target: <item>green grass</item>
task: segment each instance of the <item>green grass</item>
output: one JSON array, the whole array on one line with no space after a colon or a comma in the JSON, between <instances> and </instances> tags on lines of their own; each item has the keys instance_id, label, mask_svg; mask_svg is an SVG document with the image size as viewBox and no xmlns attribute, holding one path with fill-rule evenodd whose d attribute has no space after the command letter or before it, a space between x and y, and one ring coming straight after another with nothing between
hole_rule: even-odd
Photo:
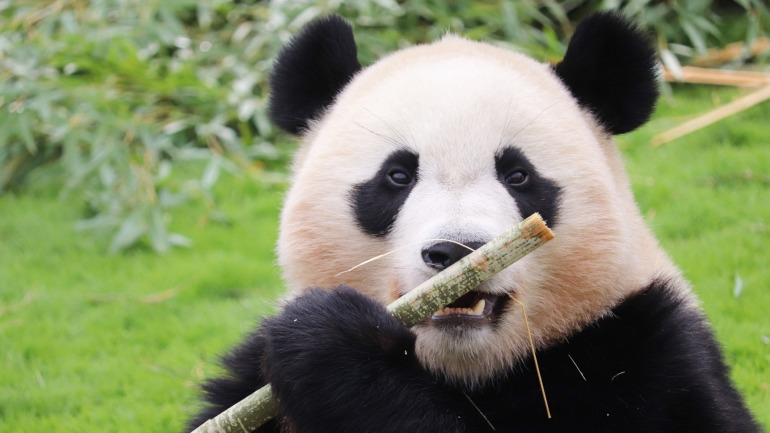
<instances>
[{"instance_id":1,"label":"green grass","mask_svg":"<svg viewBox=\"0 0 770 433\"><path fill-rule=\"evenodd\" d=\"M272 251L277 231L277 212L282 192L260 186L252 180L230 178L217 192L232 221L228 226L198 220L205 210L189 206L176 209L171 226L191 236L195 247L159 257L147 247L136 248L123 255L105 255L108 239L97 239L72 230L74 222L81 218L81 206L45 193L4 196L0 201L0 350L0 431L16 432L35 431L79 432L100 431L176 431L193 407L194 384L215 372L212 361L255 323L255 318L272 312L272 301L281 290L279 273L274 265Z\"/></svg>"},{"instance_id":2,"label":"green grass","mask_svg":"<svg viewBox=\"0 0 770 433\"><path fill-rule=\"evenodd\" d=\"M83 217L83 205L57 196L44 186L0 198L0 432L165 432L178 430L195 405L195 383L216 373L215 359L252 327L258 317L272 313L274 300L282 290L273 254L282 189L247 178L223 177L213 190L220 205L231 219L227 225L201 219L207 210L198 202L172 209L170 229L191 237L195 247L158 256L147 246L134 247L122 255L105 255L110 240L74 231L73 224ZM770 252L770 127L770 102L659 148L646 145L651 136L714 106L714 94L723 102L738 95L735 90L677 87L674 100L663 100L655 119L643 129L620 140L637 196L650 225L694 286L733 367L734 378L763 425L770 426L770 345L762 340L770 336ZM744 283L739 298L732 295L737 274Z\"/></svg>"},{"instance_id":3,"label":"green grass","mask_svg":"<svg viewBox=\"0 0 770 433\"><path fill-rule=\"evenodd\" d=\"M757 417L766 428L770 427L770 294L770 156L770 101L658 148L645 145L651 136L692 117L691 113L701 113L741 95L737 90L705 87L681 87L676 89L676 100L663 100L653 121L630 137L623 137L621 141L638 202L662 244L692 283L719 339L726 350L727 361L732 367L732 375ZM738 278L742 283L742 290L736 298L734 291Z\"/></svg>"}]
</instances>

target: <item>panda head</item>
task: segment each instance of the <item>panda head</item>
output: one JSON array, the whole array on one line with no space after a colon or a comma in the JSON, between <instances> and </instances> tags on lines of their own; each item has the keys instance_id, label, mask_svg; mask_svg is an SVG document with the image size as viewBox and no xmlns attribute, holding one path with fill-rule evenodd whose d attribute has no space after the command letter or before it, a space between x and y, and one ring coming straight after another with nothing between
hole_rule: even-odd
<instances>
[{"instance_id":1,"label":"panda head","mask_svg":"<svg viewBox=\"0 0 770 433\"><path fill-rule=\"evenodd\" d=\"M532 336L539 347L545 347L590 323L654 277L677 273L642 222L612 136L633 130L648 120L657 96L654 52L643 33L614 14L598 14L584 21L575 32L563 61L554 67L517 53L450 35L432 44L400 50L363 69L358 63L351 27L338 17L328 17L311 23L281 51L272 75L271 116L280 127L302 137L294 163L291 184L282 213L278 249L279 261L292 296L309 287L330 287L347 284L387 305L467 253L464 246L478 247L535 212L542 214L557 238L414 329L417 336L417 355L424 366L448 381L472 386L492 379L527 356L529 342L521 309L512 297L526 305ZM379 260L341 274L359 263L389 252Z\"/></svg>"}]
</instances>

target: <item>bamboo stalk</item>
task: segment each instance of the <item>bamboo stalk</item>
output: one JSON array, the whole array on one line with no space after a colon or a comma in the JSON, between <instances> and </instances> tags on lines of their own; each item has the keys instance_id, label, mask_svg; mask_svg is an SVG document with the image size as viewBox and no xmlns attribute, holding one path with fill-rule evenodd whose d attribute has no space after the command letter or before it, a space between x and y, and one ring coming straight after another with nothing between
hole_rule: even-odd
<instances>
[{"instance_id":1,"label":"bamboo stalk","mask_svg":"<svg viewBox=\"0 0 770 433\"><path fill-rule=\"evenodd\" d=\"M666 81L692 83L734 86L759 87L770 85L770 74L761 72L701 68L689 66L683 66L676 74L667 68L663 68L663 77Z\"/></svg>"},{"instance_id":2,"label":"bamboo stalk","mask_svg":"<svg viewBox=\"0 0 770 433\"><path fill-rule=\"evenodd\" d=\"M430 317L435 312L462 296L554 237L539 214L535 213L516 226L502 234L412 290L388 306L387 310L403 324L411 327ZM215 417L195 429L192 433L248 433L259 427L277 414L277 403L268 384Z\"/></svg>"},{"instance_id":3,"label":"bamboo stalk","mask_svg":"<svg viewBox=\"0 0 770 433\"><path fill-rule=\"evenodd\" d=\"M708 112L698 117L657 135L651 139L652 146L656 147L674 140L730 116L741 111L749 108L766 100L770 99L770 84L751 93Z\"/></svg>"},{"instance_id":4,"label":"bamboo stalk","mask_svg":"<svg viewBox=\"0 0 770 433\"><path fill-rule=\"evenodd\" d=\"M705 55L694 58L691 64L697 66L705 67L706 66L717 66L744 58L748 55L753 56L757 56L765 53L770 52L770 39L761 37L755 39L748 45L743 42L737 42L729 44L723 48L719 49L709 49Z\"/></svg>"},{"instance_id":5,"label":"bamboo stalk","mask_svg":"<svg viewBox=\"0 0 770 433\"><path fill-rule=\"evenodd\" d=\"M482 283L544 243L553 238L553 234L545 224L540 215L536 213L519 224L486 244L409 292L388 306L387 310L404 325L411 327L430 317L435 312L477 287Z\"/></svg>"},{"instance_id":6,"label":"bamboo stalk","mask_svg":"<svg viewBox=\"0 0 770 433\"><path fill-rule=\"evenodd\" d=\"M218 415L195 429L192 433L248 433L256 429L277 415L277 399L273 396L270 384L267 384Z\"/></svg>"}]
</instances>

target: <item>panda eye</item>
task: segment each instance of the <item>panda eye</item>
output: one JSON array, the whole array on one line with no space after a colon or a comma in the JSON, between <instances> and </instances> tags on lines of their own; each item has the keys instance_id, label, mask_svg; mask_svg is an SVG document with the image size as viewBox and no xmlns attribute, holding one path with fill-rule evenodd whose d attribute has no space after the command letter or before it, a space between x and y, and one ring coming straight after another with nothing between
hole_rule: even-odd
<instances>
[{"instance_id":1,"label":"panda eye","mask_svg":"<svg viewBox=\"0 0 770 433\"><path fill-rule=\"evenodd\" d=\"M529 174L525 170L521 169L517 169L517 170L509 174L505 178L505 183L511 186L520 186L526 183L529 178Z\"/></svg>"},{"instance_id":2,"label":"panda eye","mask_svg":"<svg viewBox=\"0 0 770 433\"><path fill-rule=\"evenodd\" d=\"M411 182L412 179L410 175L401 169L391 169L387 174L387 178L393 185L398 186L408 186Z\"/></svg>"}]
</instances>

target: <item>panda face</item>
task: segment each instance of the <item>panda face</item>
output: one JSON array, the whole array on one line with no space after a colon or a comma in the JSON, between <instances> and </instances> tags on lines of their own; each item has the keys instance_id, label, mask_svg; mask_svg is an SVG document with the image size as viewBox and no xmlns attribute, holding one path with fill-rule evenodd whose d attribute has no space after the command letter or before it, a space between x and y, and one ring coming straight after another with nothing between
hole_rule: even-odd
<instances>
[{"instance_id":1,"label":"panda face","mask_svg":"<svg viewBox=\"0 0 770 433\"><path fill-rule=\"evenodd\" d=\"M526 305L533 338L541 348L596 319L629 293L622 287L642 287L645 279L667 263L639 216L610 136L575 98L549 66L506 50L449 36L436 43L399 51L357 74L320 118L310 122L293 168L294 172L282 215L278 252L284 275L294 295L309 287L331 287L345 283L387 305L467 253L466 247L476 248L535 212L540 212L556 234L556 239L497 275L491 280L413 329L417 336L417 353L424 366L448 380L472 386L487 381L528 355L529 342L521 310L513 298ZM383 254L381 259L346 272L360 263Z\"/></svg>"}]
</instances>

